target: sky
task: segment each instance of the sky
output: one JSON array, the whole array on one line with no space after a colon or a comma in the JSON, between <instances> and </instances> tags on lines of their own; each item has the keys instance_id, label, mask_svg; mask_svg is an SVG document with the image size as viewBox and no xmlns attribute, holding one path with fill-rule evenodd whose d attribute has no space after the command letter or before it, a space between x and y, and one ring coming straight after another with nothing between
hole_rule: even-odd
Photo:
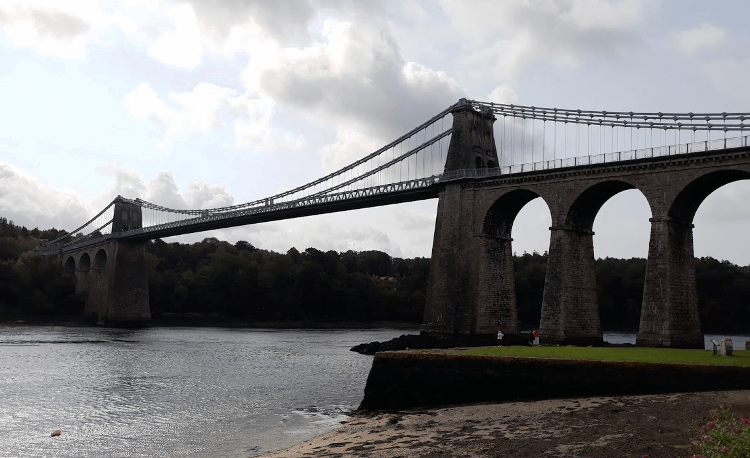
<instances>
[{"instance_id":1,"label":"sky","mask_svg":"<svg viewBox=\"0 0 750 458\"><path fill-rule=\"evenodd\" d=\"M118 195L143 199L172 208L213 208L260 199L316 179L383 146L462 98L548 107L644 112L750 112L750 4L745 2L561 0L454 1L238 0L0 1L0 215L26 227L76 229ZM210 236L233 243L243 239L262 249L382 250L395 257L430 256L437 204L432 200L226 229L166 239L190 243ZM700 207L694 221L695 254L750 265L750 183L736 182L718 189ZM606 202L594 222L595 257L647 257L650 209L641 193L630 189ZM550 211L539 198L524 207L513 226L514 251L543 252L549 247Z\"/></svg>"}]
</instances>

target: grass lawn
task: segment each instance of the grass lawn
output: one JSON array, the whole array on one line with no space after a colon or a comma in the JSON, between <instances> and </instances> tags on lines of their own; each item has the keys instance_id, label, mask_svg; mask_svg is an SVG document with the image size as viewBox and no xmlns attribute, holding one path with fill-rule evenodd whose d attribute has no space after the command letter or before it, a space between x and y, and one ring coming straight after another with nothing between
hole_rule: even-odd
<instances>
[{"instance_id":1,"label":"grass lawn","mask_svg":"<svg viewBox=\"0 0 750 458\"><path fill-rule=\"evenodd\" d=\"M479 347L463 350L451 350L451 354L515 356L549 358L561 358L595 360L622 361L664 363L676 363L722 365L743 366L750 366L750 350L734 351L734 357L713 356L713 350L633 347L573 347L569 346L559 347L535 346L506 346L504 347Z\"/></svg>"}]
</instances>

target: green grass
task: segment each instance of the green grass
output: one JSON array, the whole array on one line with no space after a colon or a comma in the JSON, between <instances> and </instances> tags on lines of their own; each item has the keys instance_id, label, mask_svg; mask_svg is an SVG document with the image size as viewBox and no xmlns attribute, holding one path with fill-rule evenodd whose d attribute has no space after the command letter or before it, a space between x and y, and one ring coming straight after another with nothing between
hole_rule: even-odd
<instances>
[{"instance_id":1,"label":"green grass","mask_svg":"<svg viewBox=\"0 0 750 458\"><path fill-rule=\"evenodd\" d=\"M717 365L750 366L750 350L734 351L734 357L713 356L713 350L630 347L553 347L539 346L535 347L523 346L508 346L506 347L480 347L463 350L452 350L451 354L517 356L528 357L553 358L639 362L700 364Z\"/></svg>"}]
</instances>

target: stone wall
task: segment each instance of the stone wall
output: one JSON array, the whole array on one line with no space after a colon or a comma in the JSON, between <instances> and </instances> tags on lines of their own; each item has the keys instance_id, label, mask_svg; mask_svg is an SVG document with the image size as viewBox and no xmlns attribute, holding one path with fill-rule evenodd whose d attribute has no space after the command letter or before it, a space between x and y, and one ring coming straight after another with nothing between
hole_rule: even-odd
<instances>
[{"instance_id":1,"label":"stone wall","mask_svg":"<svg viewBox=\"0 0 750 458\"><path fill-rule=\"evenodd\" d=\"M475 356L403 351L376 353L365 389L365 396L359 408L367 410L389 410L468 403L542 399L561 397L662 393L736 389L750 389L750 367L645 363L496 356Z\"/></svg>"}]
</instances>

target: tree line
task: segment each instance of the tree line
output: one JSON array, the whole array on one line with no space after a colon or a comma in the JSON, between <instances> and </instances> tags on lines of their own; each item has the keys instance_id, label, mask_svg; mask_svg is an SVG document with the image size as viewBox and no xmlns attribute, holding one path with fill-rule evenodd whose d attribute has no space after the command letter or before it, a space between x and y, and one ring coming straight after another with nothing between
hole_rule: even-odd
<instances>
[{"instance_id":1,"label":"tree line","mask_svg":"<svg viewBox=\"0 0 750 458\"><path fill-rule=\"evenodd\" d=\"M303 321L352 322L399 321L417 324L421 322L426 299L429 258L402 259L377 251L322 251L311 247L303 251L292 248L285 254L257 248L244 240L233 244L212 237L193 244L167 243L159 239L146 244L146 255L152 316L157 319L166 317L221 318L224 322ZM57 259L36 257L28 252L44 239L52 239L64 233L55 229L43 231L18 226L4 218L0 218L0 321L23 319L58 319L82 314L84 298L75 295L74 279L63 275ZM750 269L710 258L696 259L696 276L700 319L705 332L747 332L750 321ZM646 260L641 258L625 259L603 258L595 262L600 315L603 328L609 330L638 330ZM535 328L539 323L547 260L547 254L525 253L514 257L518 314L522 329Z\"/></svg>"},{"instance_id":2,"label":"tree line","mask_svg":"<svg viewBox=\"0 0 750 458\"><path fill-rule=\"evenodd\" d=\"M54 229L41 231L37 228L30 230L23 226L18 226L4 217L0 217L0 322L4 321L42 317L51 318L82 314L84 302L75 296L75 285L72 278L64 276L56 259L39 257L29 253L44 239L54 239L65 232Z\"/></svg>"},{"instance_id":3,"label":"tree line","mask_svg":"<svg viewBox=\"0 0 750 458\"><path fill-rule=\"evenodd\" d=\"M259 249L244 241L233 244L208 237L201 242L187 245L156 240L146 246L152 316L164 314L205 313L228 316L245 321L283 320L358 321L392 320L417 323L421 321L424 306L429 260L424 258L407 259L393 258L380 251L345 252L323 251L313 248L302 251L292 248L285 254Z\"/></svg>"}]
</instances>

